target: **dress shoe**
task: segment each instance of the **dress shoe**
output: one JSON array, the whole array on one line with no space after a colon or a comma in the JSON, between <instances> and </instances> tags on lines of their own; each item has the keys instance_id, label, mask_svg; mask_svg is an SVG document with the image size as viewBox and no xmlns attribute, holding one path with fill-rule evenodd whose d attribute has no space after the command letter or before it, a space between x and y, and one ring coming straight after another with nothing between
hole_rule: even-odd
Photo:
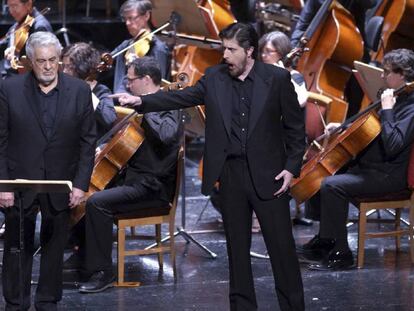
<instances>
[{"instance_id":1,"label":"dress shoe","mask_svg":"<svg viewBox=\"0 0 414 311\"><path fill-rule=\"evenodd\" d=\"M63 270L70 271L78 271L82 269L83 260L83 256L82 256L77 252L73 252L71 256L66 260L64 261L63 266Z\"/></svg>"},{"instance_id":2,"label":"dress shoe","mask_svg":"<svg viewBox=\"0 0 414 311\"><path fill-rule=\"evenodd\" d=\"M332 239L320 238L319 234L313 237L310 241L303 245L296 246L297 253L301 255L308 260L315 261L320 261L332 250L335 245L335 241Z\"/></svg>"},{"instance_id":3,"label":"dress shoe","mask_svg":"<svg viewBox=\"0 0 414 311\"><path fill-rule=\"evenodd\" d=\"M314 263L309 265L308 268L312 270L327 271L340 270L344 270L349 269L355 267L352 253L349 249L345 251L333 250L319 263Z\"/></svg>"},{"instance_id":4,"label":"dress shoe","mask_svg":"<svg viewBox=\"0 0 414 311\"><path fill-rule=\"evenodd\" d=\"M115 281L115 277L112 271L99 271L94 273L91 277L88 282L85 283L79 288L79 292L84 293L96 293L101 292L111 287L113 287L113 282Z\"/></svg>"}]
</instances>

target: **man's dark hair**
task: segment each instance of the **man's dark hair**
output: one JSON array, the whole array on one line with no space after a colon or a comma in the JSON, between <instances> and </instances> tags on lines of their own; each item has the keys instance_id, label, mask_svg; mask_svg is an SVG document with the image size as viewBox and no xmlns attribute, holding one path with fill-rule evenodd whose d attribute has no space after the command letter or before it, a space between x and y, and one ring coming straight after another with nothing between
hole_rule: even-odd
<instances>
[{"instance_id":1,"label":"man's dark hair","mask_svg":"<svg viewBox=\"0 0 414 311\"><path fill-rule=\"evenodd\" d=\"M150 77L155 85L160 85L161 83L161 70L159 65L157 61L152 57L145 56L143 57L134 59L128 66L128 69L133 67L135 75L139 78L141 78L147 75Z\"/></svg>"},{"instance_id":2,"label":"man's dark hair","mask_svg":"<svg viewBox=\"0 0 414 311\"><path fill-rule=\"evenodd\" d=\"M67 47L63 50L62 57L68 57L74 73L77 78L84 80L89 77L90 78L95 78L96 70L97 67L100 62L100 56L99 52L88 43L79 42L71 45Z\"/></svg>"},{"instance_id":3,"label":"man's dark hair","mask_svg":"<svg viewBox=\"0 0 414 311\"><path fill-rule=\"evenodd\" d=\"M383 66L388 66L394 73L398 73L403 75L406 81L409 82L414 81L414 52L410 50L406 49L398 49L390 51L386 54L383 59Z\"/></svg>"},{"instance_id":4,"label":"man's dark hair","mask_svg":"<svg viewBox=\"0 0 414 311\"><path fill-rule=\"evenodd\" d=\"M229 40L234 39L238 42L239 46L240 46L246 50L253 46L254 49L252 54L252 58L256 60L258 53L258 35L256 31L252 25L244 23L233 23L226 27L219 33L219 37L223 40L224 39Z\"/></svg>"}]
</instances>

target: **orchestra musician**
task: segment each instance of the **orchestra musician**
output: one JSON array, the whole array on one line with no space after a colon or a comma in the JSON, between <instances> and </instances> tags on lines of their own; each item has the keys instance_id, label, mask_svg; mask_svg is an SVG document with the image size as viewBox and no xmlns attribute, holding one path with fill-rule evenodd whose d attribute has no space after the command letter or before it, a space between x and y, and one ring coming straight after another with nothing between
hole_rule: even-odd
<instances>
[{"instance_id":1,"label":"orchestra musician","mask_svg":"<svg viewBox=\"0 0 414 311\"><path fill-rule=\"evenodd\" d=\"M154 57L159 64L163 78L168 80L170 69L170 51L165 43L158 39L156 35L151 35L153 36L132 47L127 51L115 59L114 78L114 84L113 89L115 93L120 92L125 92L127 89L127 80L126 75L128 63L136 57L149 56ZM124 49L140 38L151 31L151 14L153 7L150 0L127 0L122 5L120 9L120 14L126 26L131 38L123 42L113 50L111 54L114 54Z\"/></svg>"},{"instance_id":2,"label":"orchestra musician","mask_svg":"<svg viewBox=\"0 0 414 311\"><path fill-rule=\"evenodd\" d=\"M230 290L229 294L231 310L257 310L257 305L250 257L252 212L254 210L259 220L273 270L276 290L281 310L304 310L303 286L292 234L289 206L288 188L293 176L299 174L305 147L304 119L287 70L255 60L258 53L258 36L252 25L240 23L233 23L220 32L223 48L223 64L208 68L203 77L193 86L174 92L153 94L139 97L124 93L115 95L121 104L133 106L139 111L161 111L167 109L177 109L204 104L206 113L206 131L202 193L208 195L218 180L220 185L220 203L227 242L230 276Z\"/></svg>"},{"instance_id":3,"label":"orchestra musician","mask_svg":"<svg viewBox=\"0 0 414 311\"><path fill-rule=\"evenodd\" d=\"M8 33L12 33L25 22L27 17L33 17L34 21L28 32L31 34L38 31L45 31L52 32L52 28L48 20L42 15L39 12L33 5L34 0L7 0L7 4L9 11L15 22L8 31ZM19 57L26 54L25 53L24 45L19 53L16 52L16 41L20 38L16 38L17 32L10 35L5 42L1 42L0 44L6 44L7 48L4 52L4 59L1 60L0 65L0 70L2 78L7 77L17 73L17 70L13 69L10 62L14 57Z\"/></svg>"},{"instance_id":4,"label":"orchestra musician","mask_svg":"<svg viewBox=\"0 0 414 311\"><path fill-rule=\"evenodd\" d=\"M354 263L352 253L348 245L346 224L348 215L349 204L354 197L374 195L403 190L407 188L406 176L411 147L414 137L414 93L401 95L396 98L392 92L407 83L414 81L414 52L406 49L398 49L385 54L383 62L383 78L388 88L382 93L381 100L382 109L380 111L381 132L348 169L347 173L326 177L323 181L319 193L310 200L314 209L320 207L320 229L318 234L305 244L297 247L298 252L302 254L308 259L321 261L316 264L311 264L309 268L317 270L327 270L344 269L352 267ZM327 128L334 128L339 124L329 124Z\"/></svg>"},{"instance_id":5,"label":"orchestra musician","mask_svg":"<svg viewBox=\"0 0 414 311\"><path fill-rule=\"evenodd\" d=\"M264 63L271 64L285 68L283 61L291 50L291 44L288 36L282 32L278 31L273 31L262 36L259 42L259 59L263 61ZM291 74L291 80L298 98L299 105L303 108L306 104L308 97L308 93L306 87L304 78L302 74L290 67L287 67Z\"/></svg>"},{"instance_id":6,"label":"orchestra musician","mask_svg":"<svg viewBox=\"0 0 414 311\"><path fill-rule=\"evenodd\" d=\"M92 93L92 101L95 112L95 116L97 128L97 137L98 139L111 129L117 117L114 106L113 99L108 96L112 94L110 89L96 80L97 68L100 62L100 55L98 51L88 43L78 42L67 47L63 50L62 57L62 64L63 72L70 75L83 80L90 86Z\"/></svg>"},{"instance_id":7,"label":"orchestra musician","mask_svg":"<svg viewBox=\"0 0 414 311\"><path fill-rule=\"evenodd\" d=\"M30 293L36 219L39 206L42 217L40 236L41 255L39 280L35 296L35 310L57 310L57 303L62 297L62 268L64 247L67 238L70 210L81 202L88 188L94 163L95 147L95 125L90 88L86 83L58 71L61 51L61 46L56 36L49 32L36 32L29 37L26 47L27 55L34 71L3 80L0 91L0 180L22 179L39 180L68 180L72 182L73 188L71 194L53 193L27 193L22 203L24 210L24 235L23 272L19 266L19 255L15 250L19 248L19 213L14 193L4 192L0 193L0 206L5 216L4 254L2 271L3 293L6 303L6 310L28 310L30 306ZM24 273L24 305L20 307L19 272Z\"/></svg>"},{"instance_id":8,"label":"orchestra musician","mask_svg":"<svg viewBox=\"0 0 414 311\"><path fill-rule=\"evenodd\" d=\"M291 35L291 43L293 47L297 46L300 40L325 0L307 0L301 12L299 20L296 25ZM377 0L336 0L341 4L354 16L356 25L358 28L365 41L365 34L366 14L367 10L375 6Z\"/></svg>"},{"instance_id":9,"label":"orchestra musician","mask_svg":"<svg viewBox=\"0 0 414 311\"><path fill-rule=\"evenodd\" d=\"M181 125L178 111L165 111L163 112L153 112L144 114L141 125L145 134L145 140L130 160L127 165L125 180L122 185L95 193L87 200L85 221L86 225L86 243L84 268L90 276L89 281L83 284L78 290L82 293L93 293L100 292L111 286L114 279L112 268L112 241L113 215L127 213L139 209L153 207L161 207L167 205L173 198L175 186L177 157L180 144L180 137ZM127 78L129 91L136 96L160 92L161 74L160 67L155 59L150 57L142 57L134 60L128 65ZM83 250L79 250L78 255L83 256Z\"/></svg>"}]
</instances>

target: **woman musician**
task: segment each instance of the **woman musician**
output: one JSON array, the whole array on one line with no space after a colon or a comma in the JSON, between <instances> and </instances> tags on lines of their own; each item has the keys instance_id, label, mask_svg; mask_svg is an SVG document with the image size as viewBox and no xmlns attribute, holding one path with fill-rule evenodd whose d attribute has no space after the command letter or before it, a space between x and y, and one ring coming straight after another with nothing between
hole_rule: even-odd
<instances>
[{"instance_id":1,"label":"woman musician","mask_svg":"<svg viewBox=\"0 0 414 311\"><path fill-rule=\"evenodd\" d=\"M116 112L114 108L114 104L112 99L108 97L111 93L108 87L97 82L96 77L96 69L100 61L100 55L98 51L90 45L86 43L75 43L65 48L62 54L62 62L63 72L83 80L90 86L92 93L92 101L95 112L96 123L97 127L97 135L98 139L111 129L116 119Z\"/></svg>"}]
</instances>

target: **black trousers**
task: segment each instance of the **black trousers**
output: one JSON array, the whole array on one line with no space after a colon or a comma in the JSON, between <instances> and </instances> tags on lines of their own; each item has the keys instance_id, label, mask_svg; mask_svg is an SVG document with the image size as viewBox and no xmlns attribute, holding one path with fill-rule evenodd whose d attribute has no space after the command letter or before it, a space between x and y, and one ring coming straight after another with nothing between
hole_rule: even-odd
<instances>
[{"instance_id":1,"label":"black trousers","mask_svg":"<svg viewBox=\"0 0 414 311\"><path fill-rule=\"evenodd\" d=\"M138 209L147 208L160 207L166 205L166 201L157 199L159 192L151 189L142 185L135 185L133 186L120 186L95 193L86 201L86 213L85 217L86 233L85 268L87 272L91 273L104 270L105 271L112 270L112 243L113 215L131 212Z\"/></svg>"},{"instance_id":2,"label":"black trousers","mask_svg":"<svg viewBox=\"0 0 414 311\"><path fill-rule=\"evenodd\" d=\"M39 280L35 296L35 304L36 310L57 310L57 302L61 300L62 296L62 270L64 247L67 237L69 214L69 209L61 211L57 211L51 206L49 198L47 194L40 194L35 202L29 207L24 210L24 226L25 234L24 239L25 247L25 251L23 255L24 268L24 305L23 310L27 310L30 306L30 295L32 272L32 267L34 248L34 241L36 218L39 206L42 218L40 236L41 255ZM11 250L19 249L19 211L17 207L13 207L4 209L5 217L5 225L3 265L2 272L3 293L6 303L6 310L22 310L19 305L20 299L19 292L19 255Z\"/></svg>"},{"instance_id":3,"label":"black trousers","mask_svg":"<svg viewBox=\"0 0 414 311\"><path fill-rule=\"evenodd\" d=\"M353 197L362 196L373 195L402 190L407 187L405 176L394 176L377 170L354 167L344 174L334 176L330 176L324 179L321 186L320 193L320 206L321 210L320 214L321 218L320 223L320 234L322 238L328 238L335 239L337 244L347 248L347 230L346 225L348 217L349 204Z\"/></svg>"},{"instance_id":4,"label":"black trousers","mask_svg":"<svg viewBox=\"0 0 414 311\"><path fill-rule=\"evenodd\" d=\"M271 200L265 201L258 198L252 183L247 162L241 159L226 160L220 179L220 187L222 215L226 236L230 275L230 306L232 311L251 310L257 310L257 305L253 280L250 254L251 240L252 210L254 210L260 223L265 243L269 254L274 276L276 290L281 310L304 310L303 286L292 233L289 206L289 199L287 195Z\"/></svg>"}]
</instances>

